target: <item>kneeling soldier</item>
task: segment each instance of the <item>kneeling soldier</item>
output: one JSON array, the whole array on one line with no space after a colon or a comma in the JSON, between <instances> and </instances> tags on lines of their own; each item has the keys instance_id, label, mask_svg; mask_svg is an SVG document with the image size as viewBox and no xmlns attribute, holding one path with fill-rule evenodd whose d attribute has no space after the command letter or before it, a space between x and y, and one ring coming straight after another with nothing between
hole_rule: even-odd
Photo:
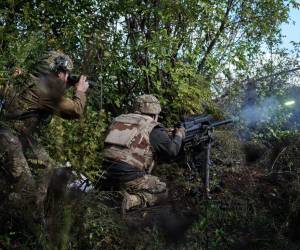
<instances>
[{"instance_id":1,"label":"kneeling soldier","mask_svg":"<svg viewBox=\"0 0 300 250\"><path fill-rule=\"evenodd\" d=\"M131 208L138 206L143 207L155 205L161 200L167 198L167 191L166 184L157 177L150 174L154 165L154 160L156 157L162 160L169 160L177 156L180 150L185 133L184 128L179 128L174 131L173 136L169 136L162 124L157 122L161 107L157 98L151 95L142 95L137 98L136 103L135 112L130 114L124 114L116 117L110 126L105 141L103 165L107 172L107 179L111 187L125 191L122 206L122 212L124 213Z\"/></svg>"}]
</instances>

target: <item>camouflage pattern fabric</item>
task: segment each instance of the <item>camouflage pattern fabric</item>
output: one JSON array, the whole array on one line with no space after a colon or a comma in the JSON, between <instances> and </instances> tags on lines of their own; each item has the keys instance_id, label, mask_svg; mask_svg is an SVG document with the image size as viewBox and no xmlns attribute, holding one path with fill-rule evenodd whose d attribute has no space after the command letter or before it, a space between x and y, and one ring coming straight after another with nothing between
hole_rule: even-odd
<instances>
[{"instance_id":1,"label":"camouflage pattern fabric","mask_svg":"<svg viewBox=\"0 0 300 250\"><path fill-rule=\"evenodd\" d=\"M141 200L141 206L145 207L148 206L152 206L156 204L160 201L167 198L168 192L167 188L166 187L166 183L160 181L158 177L151 175L144 175L144 176L131 181L127 182L123 184L122 190L126 190L129 194L137 195Z\"/></svg>"},{"instance_id":2,"label":"camouflage pattern fabric","mask_svg":"<svg viewBox=\"0 0 300 250\"><path fill-rule=\"evenodd\" d=\"M12 178L15 185L15 191L18 192L22 190L27 189L36 190L36 193L39 200L43 200L46 195L49 182L49 177L53 170L55 165L53 160L49 156L45 149L41 145L35 144L30 146L22 144L21 140L8 129L0 129L0 153L2 160L4 166L3 167L6 173ZM30 167L35 169L39 168L43 168L43 175L39 178L37 183L35 183Z\"/></svg>"},{"instance_id":3,"label":"camouflage pattern fabric","mask_svg":"<svg viewBox=\"0 0 300 250\"><path fill-rule=\"evenodd\" d=\"M10 130L6 129L0 129L0 154L5 164L5 168L14 179L16 179L20 178L22 174L25 174L32 177L31 172L26 159L23 153L23 147L18 137L11 132Z\"/></svg>"},{"instance_id":4,"label":"camouflage pattern fabric","mask_svg":"<svg viewBox=\"0 0 300 250\"><path fill-rule=\"evenodd\" d=\"M1 87L0 92L1 101L3 101L0 119L0 155L4 164L2 167L8 174L15 183L16 191L21 189L26 185L23 183L30 183L31 188L38 192L37 202L42 203L47 191L49 175L50 175L54 166L54 162L43 147L34 141L34 137L37 135L41 128L49 122L54 114L67 119L75 119L80 117L84 110L86 99L85 93L77 91L72 100L63 96L65 92L65 83L50 72L38 77L31 75L21 88L15 88L15 86L7 85ZM43 168L43 173L36 183L33 179L31 169L36 169Z\"/></svg>"},{"instance_id":5,"label":"camouflage pattern fabric","mask_svg":"<svg viewBox=\"0 0 300 250\"><path fill-rule=\"evenodd\" d=\"M149 139L150 134L154 127L160 125L149 116L137 114L124 114L116 117L111 125L108 130L108 133L105 139L105 146L103 154L105 159L112 161L120 162L124 162L140 170L145 171L151 169L154 163L153 151L150 144Z\"/></svg>"},{"instance_id":6,"label":"camouflage pattern fabric","mask_svg":"<svg viewBox=\"0 0 300 250\"><path fill-rule=\"evenodd\" d=\"M23 136L23 138L21 139L23 147L24 154L30 167L37 169L41 169L54 168L55 164L54 160L50 157L45 148L32 138Z\"/></svg>"},{"instance_id":7,"label":"camouflage pattern fabric","mask_svg":"<svg viewBox=\"0 0 300 250\"><path fill-rule=\"evenodd\" d=\"M157 98L155 96L151 95L141 95L136 98L135 107L135 113L148 114L158 115L161 111L161 107L159 102Z\"/></svg>"},{"instance_id":8,"label":"camouflage pattern fabric","mask_svg":"<svg viewBox=\"0 0 300 250\"><path fill-rule=\"evenodd\" d=\"M41 57L40 63L44 63L52 72L55 72L60 69L71 71L73 68L73 62L69 56L60 51L51 51L47 53L46 53L42 59Z\"/></svg>"}]
</instances>

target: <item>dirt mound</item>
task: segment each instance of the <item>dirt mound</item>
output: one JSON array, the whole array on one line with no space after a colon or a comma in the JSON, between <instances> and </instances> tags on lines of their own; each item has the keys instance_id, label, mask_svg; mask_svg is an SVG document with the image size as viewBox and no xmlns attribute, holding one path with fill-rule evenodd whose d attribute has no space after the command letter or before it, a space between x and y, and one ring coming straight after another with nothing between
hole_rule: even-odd
<instances>
[{"instance_id":1,"label":"dirt mound","mask_svg":"<svg viewBox=\"0 0 300 250\"><path fill-rule=\"evenodd\" d=\"M265 163L267 162L270 157L270 154L271 150L263 144L258 142L253 141L249 141L243 143L242 147L245 154L245 158L248 165L249 164L257 163L259 160L261 164L266 165Z\"/></svg>"}]
</instances>

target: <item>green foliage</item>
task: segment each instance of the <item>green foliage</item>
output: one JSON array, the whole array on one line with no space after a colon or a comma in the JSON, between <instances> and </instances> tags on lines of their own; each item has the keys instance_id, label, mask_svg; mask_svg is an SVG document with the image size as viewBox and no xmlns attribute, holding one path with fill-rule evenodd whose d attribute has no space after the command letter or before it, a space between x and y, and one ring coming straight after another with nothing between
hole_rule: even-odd
<instances>
[{"instance_id":1,"label":"green foliage","mask_svg":"<svg viewBox=\"0 0 300 250\"><path fill-rule=\"evenodd\" d=\"M208 246L208 249L231 249L238 248L243 246L243 240L248 241L245 245L254 249L257 247L261 249L265 246L266 250L271 245L276 249L280 249L276 244L281 245L279 241L274 244L270 238L271 234L274 233L269 227L270 220L267 213L258 207L253 206L250 202L237 199L230 196L225 203L217 201L208 202L202 210L203 217L194 226L190 235L189 234L190 240L189 245L190 249L197 249L197 247L201 247ZM264 233L264 241L261 242L259 231ZM267 231L270 235L269 236L265 235Z\"/></svg>"},{"instance_id":2,"label":"green foliage","mask_svg":"<svg viewBox=\"0 0 300 250\"><path fill-rule=\"evenodd\" d=\"M101 165L104 133L110 117L130 110L135 96L144 93L156 94L163 106L162 119L169 126L183 114L209 112L222 117L213 100L214 95L223 93L226 82L216 80L220 76L224 76L230 82L233 76L241 78L250 73L259 76L274 72L278 69L289 69L295 62L294 58L283 62L288 56L282 51L276 51L281 57L280 63L276 65L271 60L266 63L261 61L267 56L262 52L263 43L272 48L281 43L280 25L288 20L288 12L293 7L299 7L297 0L257 0L251 1L229 0L212 1L200 0L173 1L167 0L158 1L132 0L123 1L99 0L41 0L37 1L1 1L0 6L0 84L10 80L16 67L20 67L29 74L40 55L46 50L61 49L75 60L75 72L86 74L97 80L97 87L87 94L89 101L84 117L78 121L68 121L55 117L42 133L41 140L53 158L58 162L70 161L74 169L87 175L90 179L95 180L101 170ZM95 203L93 208L86 210L85 230L74 233L83 239L77 241L71 237L73 232L69 225L73 222L70 210L63 210L65 219L62 235L62 245L66 248L68 242L73 242L75 249L111 249L124 246L127 242L118 242L120 236L124 231L112 218L110 212L99 203ZM246 210L246 214L238 210L224 211L219 207L209 204L210 211L208 215L212 222L202 218L194 229L194 247L205 247L205 239L201 238L207 229L211 229L210 236L214 239L213 248L221 247L224 242L229 246L236 238L228 233L227 228L247 226L252 229L257 225L264 227L267 219L262 212L263 218L256 216L255 210ZM258 87L260 97L273 95L275 90L277 98L281 96L288 75L274 81L262 81ZM273 125L268 125L268 131L280 137L282 131L280 125L284 123L284 109L280 109L280 115ZM231 89L234 95L239 98L242 91L239 81ZM153 247L159 249L164 245L153 230L152 235L156 241ZM0 237L0 243L9 246L11 235ZM265 128L255 135L271 138ZM234 99L235 108L239 109L242 101ZM140 245L142 250L144 242L141 241ZM221 228L223 222L226 228Z\"/></svg>"},{"instance_id":3,"label":"green foliage","mask_svg":"<svg viewBox=\"0 0 300 250\"><path fill-rule=\"evenodd\" d=\"M73 234L80 233L75 231L79 229L83 230L82 235L79 239L73 238L74 246L73 244L74 249L117 249L124 248L126 245L125 241L127 236L126 227L125 223L121 220L120 215L114 211L110 207L103 205L103 200L113 198L113 194L103 193L99 193L97 197L93 195L85 199L85 201L80 209L83 211L82 218L78 218L78 219L74 226ZM126 248L130 250L130 247Z\"/></svg>"},{"instance_id":4,"label":"green foliage","mask_svg":"<svg viewBox=\"0 0 300 250\"><path fill-rule=\"evenodd\" d=\"M75 170L85 173L89 178L94 179L94 177L98 175L101 168L103 141L103 134L106 129L107 118L104 112L95 112L89 105L84 116L84 117L78 121L70 121L59 118L53 119L50 124L43 132L43 140L51 156L59 163L63 163L69 161Z\"/></svg>"},{"instance_id":5,"label":"green foliage","mask_svg":"<svg viewBox=\"0 0 300 250\"><path fill-rule=\"evenodd\" d=\"M295 0L283 1L268 0L251 2L232 0L224 0L216 2L192 0L184 1L123 1L116 3L109 1L68 1L64 0L50 1L8 2L1 3L0 19L2 32L0 43L1 72L8 70L13 66L27 67L25 60L29 51L33 53L42 49L62 49L76 60L76 70L99 78L98 96L104 97L102 105L114 115L126 110L138 93L153 93L179 113L182 102L188 97L187 111L196 110L200 112L199 102L209 102L211 96L209 83L201 85L201 74L210 81L218 74L228 72L228 65L235 66L237 73L253 68L253 60L260 52L261 43L280 43L280 24L288 20L288 12L290 8L299 6Z\"/></svg>"}]
</instances>

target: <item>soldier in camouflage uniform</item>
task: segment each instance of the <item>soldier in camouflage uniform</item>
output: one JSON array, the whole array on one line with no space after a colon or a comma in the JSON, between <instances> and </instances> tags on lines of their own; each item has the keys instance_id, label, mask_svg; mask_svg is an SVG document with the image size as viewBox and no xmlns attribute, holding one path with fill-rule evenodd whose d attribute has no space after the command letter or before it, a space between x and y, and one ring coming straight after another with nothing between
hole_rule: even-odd
<instances>
[{"instance_id":1,"label":"soldier in camouflage uniform","mask_svg":"<svg viewBox=\"0 0 300 250\"><path fill-rule=\"evenodd\" d=\"M36 184L33 178L29 165L44 168L49 170L55 165L43 147L37 143L35 137L42 126L48 123L54 114L66 119L75 119L80 117L84 110L86 99L85 93L88 88L88 84L86 80L86 76L81 76L78 82L75 86L75 93L72 99L64 97L65 91L67 87L67 81L70 71L73 66L71 59L66 55L60 52L52 51L43 58L39 63L36 71L32 74L28 74L26 81L18 90L16 86L3 85L0 91L0 155L6 171L10 176L16 187L15 191L18 192L27 188L31 189L37 189L38 199L37 203L42 203L47 190L47 180L42 180L42 184Z\"/></svg>"},{"instance_id":2,"label":"soldier in camouflage uniform","mask_svg":"<svg viewBox=\"0 0 300 250\"><path fill-rule=\"evenodd\" d=\"M161 108L158 99L151 95L142 95L137 98L136 103L135 113L129 114L124 114L116 117L108 129L108 133L105 139L104 156L103 164L106 171L107 180L114 189L125 191L122 206L122 212L124 213L132 207L141 206L143 207L155 205L161 200L167 198L167 191L166 184L157 177L150 174L154 165L154 159L157 158L164 160L168 160L175 157L179 153L185 133L184 128L179 128L175 130L173 135L169 136L164 127L157 121Z\"/></svg>"}]
</instances>

